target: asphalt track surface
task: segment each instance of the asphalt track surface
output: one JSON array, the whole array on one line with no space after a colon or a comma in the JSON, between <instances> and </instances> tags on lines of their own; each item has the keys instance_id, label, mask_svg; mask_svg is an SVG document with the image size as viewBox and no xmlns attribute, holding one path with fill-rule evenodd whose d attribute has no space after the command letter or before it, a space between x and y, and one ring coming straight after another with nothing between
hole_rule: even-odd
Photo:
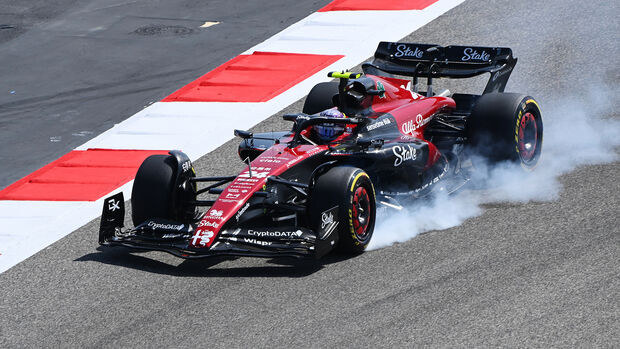
<instances>
[{"instance_id":1,"label":"asphalt track surface","mask_svg":"<svg viewBox=\"0 0 620 349\"><path fill-rule=\"evenodd\" d=\"M130 253L123 248L99 249L96 242L97 219L0 275L0 347L134 347L206 345L216 347L414 347L424 346L447 347L615 347L620 341L620 239L618 211L620 204L620 162L579 168L560 179L564 187L558 200L520 204L499 203L486 205L484 214L451 229L427 232L408 241L348 259L334 256L320 263L247 258L183 261L162 253ZM612 1L599 1L590 6L580 1L494 1L468 0L405 39L438 43L506 45L513 48L520 60L508 86L509 91L526 91L545 103L558 95L569 94L595 80L618 85L618 5ZM233 172L243 167L235 158L235 142L229 142L196 162L198 173L218 175ZM146 80L135 86L131 79L117 87L127 91L158 81L172 87L193 77L191 70L208 67L195 57L170 67L168 71L188 71L185 76ZM129 98L123 102L102 98L102 105L117 103L130 112L139 109L139 102L161 98L164 89L140 92L143 99ZM275 116L260 124L255 130L280 129L284 124ZM286 109L300 109L301 101Z\"/></svg>"}]
</instances>

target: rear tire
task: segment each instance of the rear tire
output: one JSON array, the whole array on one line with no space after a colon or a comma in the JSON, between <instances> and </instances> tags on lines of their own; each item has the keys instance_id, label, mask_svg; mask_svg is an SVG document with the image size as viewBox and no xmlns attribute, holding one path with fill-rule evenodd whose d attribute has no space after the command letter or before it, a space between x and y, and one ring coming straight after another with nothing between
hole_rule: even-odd
<instances>
[{"instance_id":1,"label":"rear tire","mask_svg":"<svg viewBox=\"0 0 620 349\"><path fill-rule=\"evenodd\" d=\"M324 82L318 84L313 87L306 98L302 111L307 114L315 114L320 112L334 107L333 99L335 95L338 95L338 82Z\"/></svg>"},{"instance_id":2,"label":"rear tire","mask_svg":"<svg viewBox=\"0 0 620 349\"><path fill-rule=\"evenodd\" d=\"M317 179L310 196L309 212L311 225L317 234L322 230L324 222L323 215L336 207L338 225L335 230L338 234L338 248L345 253L354 254L363 252L370 242L374 229L376 214L375 192L370 178L363 170L354 167L343 166L332 168Z\"/></svg>"},{"instance_id":3,"label":"rear tire","mask_svg":"<svg viewBox=\"0 0 620 349\"><path fill-rule=\"evenodd\" d=\"M541 112L537 102L532 97L520 94L510 93L491 93L480 96L467 121L467 133L469 142L473 152L482 156L492 162L509 161L521 164L523 168L530 170L535 167L541 155L543 138L543 125Z\"/></svg>"},{"instance_id":4,"label":"rear tire","mask_svg":"<svg viewBox=\"0 0 620 349\"><path fill-rule=\"evenodd\" d=\"M173 216L172 199L176 167L176 161L172 156L164 155L152 155L145 159L139 168L133 185L131 201L132 209L132 220L135 227L147 220L153 218L158 218L172 220Z\"/></svg>"}]
</instances>

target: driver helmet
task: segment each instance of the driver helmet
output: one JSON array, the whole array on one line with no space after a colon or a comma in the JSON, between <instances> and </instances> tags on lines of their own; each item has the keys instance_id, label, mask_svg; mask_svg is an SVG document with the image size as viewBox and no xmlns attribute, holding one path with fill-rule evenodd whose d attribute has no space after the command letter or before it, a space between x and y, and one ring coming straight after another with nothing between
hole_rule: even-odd
<instances>
[{"instance_id":1,"label":"driver helmet","mask_svg":"<svg viewBox=\"0 0 620 349\"><path fill-rule=\"evenodd\" d=\"M341 135L345 130L345 125L334 124L330 123L326 123L318 125L313 126L313 127L319 138L323 141L331 141L335 139ZM342 118L346 118L345 114L339 111L335 108L323 111L318 115L322 117Z\"/></svg>"}]
</instances>

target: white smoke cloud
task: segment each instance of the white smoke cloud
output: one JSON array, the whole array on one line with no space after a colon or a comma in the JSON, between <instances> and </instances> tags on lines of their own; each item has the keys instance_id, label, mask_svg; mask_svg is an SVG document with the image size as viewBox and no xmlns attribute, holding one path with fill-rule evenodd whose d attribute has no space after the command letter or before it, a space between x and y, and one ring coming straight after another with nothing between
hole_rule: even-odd
<instances>
[{"instance_id":1,"label":"white smoke cloud","mask_svg":"<svg viewBox=\"0 0 620 349\"><path fill-rule=\"evenodd\" d=\"M589 93L541 100L544 128L544 139L542 156L536 169L531 172L524 171L519 165L509 164L486 165L482 168L478 168L467 188L451 196L439 193L430 198L419 200L399 213L388 218L379 216L369 249L376 249L409 240L420 233L433 230L440 230L458 226L467 219L480 215L483 211L482 204L493 202L512 202L525 203L531 201L547 201L557 199L562 189L559 177L579 166L613 162L619 159L616 149L620 144L620 120L614 118L618 106L615 100L620 88L616 87L599 87L588 89Z\"/></svg>"}]
</instances>

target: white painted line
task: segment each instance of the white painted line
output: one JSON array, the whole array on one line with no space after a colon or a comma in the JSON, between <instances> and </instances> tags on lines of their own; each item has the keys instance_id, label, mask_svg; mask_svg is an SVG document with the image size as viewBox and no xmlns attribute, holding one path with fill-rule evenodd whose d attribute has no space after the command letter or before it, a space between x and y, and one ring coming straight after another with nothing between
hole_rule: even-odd
<instances>
[{"instance_id":1,"label":"white painted line","mask_svg":"<svg viewBox=\"0 0 620 349\"><path fill-rule=\"evenodd\" d=\"M200 28L208 28L215 25L219 24L221 22L213 21L206 21L205 23L200 26Z\"/></svg>"},{"instance_id":2,"label":"white painted line","mask_svg":"<svg viewBox=\"0 0 620 349\"><path fill-rule=\"evenodd\" d=\"M244 54L250 54L256 51L325 54L343 54L357 60L356 64L373 55L379 41L396 41L425 25L450 9L466 0L441 0L423 10L395 11L347 11L317 12L294 24L261 43L244 52Z\"/></svg>"},{"instance_id":3,"label":"white painted line","mask_svg":"<svg viewBox=\"0 0 620 349\"><path fill-rule=\"evenodd\" d=\"M0 201L0 273L3 272L81 227L100 215L103 207L104 197L94 202L63 202L41 201ZM123 192L126 198L130 196L133 180L113 192ZM94 242L98 236L93 236Z\"/></svg>"}]
</instances>

